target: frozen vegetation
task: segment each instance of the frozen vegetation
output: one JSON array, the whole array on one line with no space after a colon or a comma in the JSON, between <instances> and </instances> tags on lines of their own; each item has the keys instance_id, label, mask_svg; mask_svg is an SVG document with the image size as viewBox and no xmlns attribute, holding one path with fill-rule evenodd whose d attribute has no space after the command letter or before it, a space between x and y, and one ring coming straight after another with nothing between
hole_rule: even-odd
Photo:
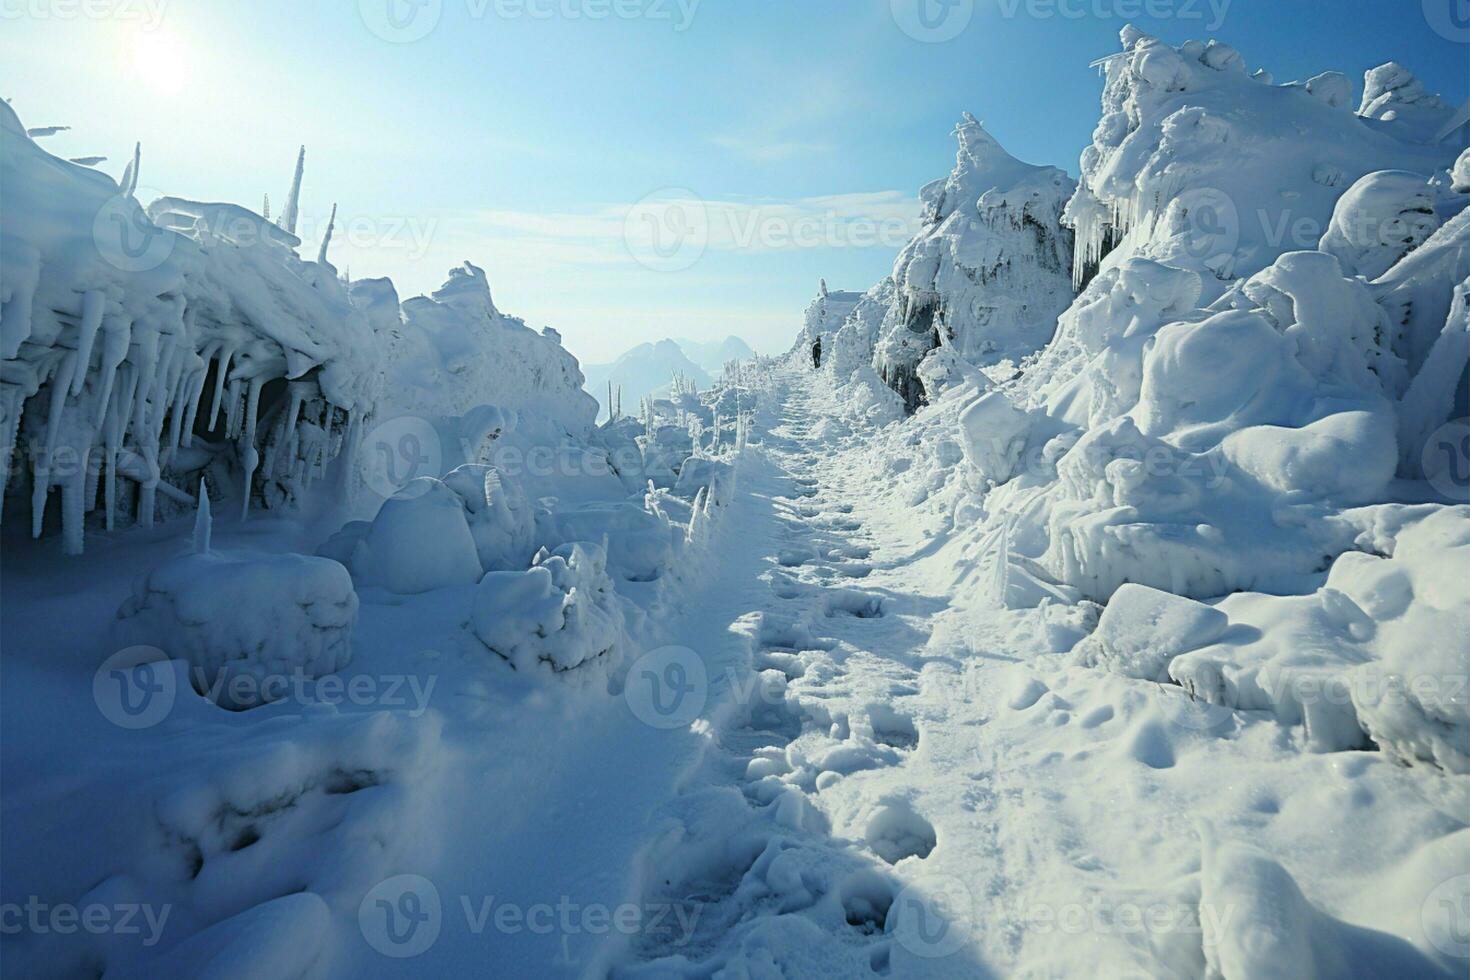
<instances>
[{"instance_id":1,"label":"frozen vegetation","mask_svg":"<svg viewBox=\"0 0 1470 980\"><path fill-rule=\"evenodd\" d=\"M752 358L742 343L645 345L593 380L629 387L602 408L554 329L536 330L496 307L485 271L466 261L431 295L402 299L389 279L348 280L294 230L310 174L302 152L278 220L233 204L137 199L141 150L120 180L48 153L0 103L0 434L4 452L3 961L16 976L571 976L747 978L841 976L1464 976L1470 885L1470 404L1470 126L1399 64L1281 84L1220 41L1168 44L1130 28L1102 61L1101 115L1074 182L1062 169L1019 162L967 114L952 174L923 188L921 231L866 293L820 287L786 359ZM134 915L136 928L54 928L56 909Z\"/></svg>"}]
</instances>

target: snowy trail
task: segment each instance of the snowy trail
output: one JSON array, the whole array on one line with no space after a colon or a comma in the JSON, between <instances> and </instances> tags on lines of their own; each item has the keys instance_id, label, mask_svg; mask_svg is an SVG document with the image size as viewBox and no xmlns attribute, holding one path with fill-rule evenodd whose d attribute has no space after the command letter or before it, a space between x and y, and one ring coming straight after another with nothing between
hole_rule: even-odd
<instances>
[{"instance_id":1,"label":"snowy trail","mask_svg":"<svg viewBox=\"0 0 1470 980\"><path fill-rule=\"evenodd\" d=\"M677 934L639 935L611 950L612 975L673 975L696 963L696 972L738 965L757 976L774 969L788 976L986 975L984 965L927 935L922 917L937 910L926 892L903 892L907 879L923 876L937 840L911 763L927 734L924 725L895 705L919 694L929 626L946 603L904 581L910 545L889 527L876 536L859 515L863 486L845 478L831 433L818 429L817 390L809 376L792 370L771 386L783 399L768 418L761 448L742 476L742 517L762 520L735 522L740 540L706 592L716 601L691 609L678 638L702 657L712 690L705 749L662 812L664 826L638 861L643 904L671 908ZM921 917L902 922L901 906Z\"/></svg>"}]
</instances>

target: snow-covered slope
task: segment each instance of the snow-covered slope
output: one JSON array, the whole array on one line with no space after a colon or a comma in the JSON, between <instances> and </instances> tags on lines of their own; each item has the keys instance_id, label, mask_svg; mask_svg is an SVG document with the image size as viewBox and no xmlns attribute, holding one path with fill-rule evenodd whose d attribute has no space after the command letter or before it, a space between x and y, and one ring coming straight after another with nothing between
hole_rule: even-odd
<instances>
[{"instance_id":1,"label":"snow-covered slope","mask_svg":"<svg viewBox=\"0 0 1470 980\"><path fill-rule=\"evenodd\" d=\"M834 338L835 367L840 377L869 361L911 409L937 395L950 380L955 357L977 365L1029 355L1050 339L1058 316L1073 299L1069 273L1072 233L1061 225L1062 209L1076 186L1060 168L1028 166L1007 153L973 116L967 114L956 130L959 147L955 169L948 177L922 188L923 229L898 255L892 275L847 312L836 310L847 321ZM814 329L809 321L802 337Z\"/></svg>"}]
</instances>

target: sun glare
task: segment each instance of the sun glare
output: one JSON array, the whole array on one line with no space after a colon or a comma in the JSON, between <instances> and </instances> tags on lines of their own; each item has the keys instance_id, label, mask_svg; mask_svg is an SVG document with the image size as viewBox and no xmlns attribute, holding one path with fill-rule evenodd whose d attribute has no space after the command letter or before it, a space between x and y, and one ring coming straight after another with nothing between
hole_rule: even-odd
<instances>
[{"instance_id":1,"label":"sun glare","mask_svg":"<svg viewBox=\"0 0 1470 980\"><path fill-rule=\"evenodd\" d=\"M188 68L187 49L176 37L159 30L141 30L133 35L133 63L138 76L152 89L161 94L173 95L182 91L188 79Z\"/></svg>"}]
</instances>

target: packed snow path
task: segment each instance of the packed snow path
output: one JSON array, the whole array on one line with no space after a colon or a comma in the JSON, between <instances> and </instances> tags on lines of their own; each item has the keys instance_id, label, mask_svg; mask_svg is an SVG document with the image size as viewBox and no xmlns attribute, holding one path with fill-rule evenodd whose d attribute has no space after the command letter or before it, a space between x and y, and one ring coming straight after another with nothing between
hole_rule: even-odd
<instances>
[{"instance_id":1,"label":"packed snow path","mask_svg":"<svg viewBox=\"0 0 1470 980\"><path fill-rule=\"evenodd\" d=\"M912 948L895 948L894 922L886 922L903 883L895 867L920 867L936 846L935 829L925 816L926 794L909 765L924 734L914 718L896 706L918 695L928 626L945 603L904 583L909 556L896 541L879 542L858 515L863 488L835 467L836 449L824 436L810 378L792 370L772 386L783 397L742 476L742 509L760 522L730 520L732 561L711 566L710 606L690 611L681 637L700 656L711 694L706 748L660 815L666 825L638 862L646 908L672 907L684 929L660 935L638 935L616 954L614 974L675 974L682 963L709 968L741 961L755 975L854 976L888 974L901 961L926 974L976 975L978 963L951 955L939 970L921 932L897 937ZM727 652L722 632L740 637L738 649ZM634 666L629 687L648 681Z\"/></svg>"}]
</instances>

